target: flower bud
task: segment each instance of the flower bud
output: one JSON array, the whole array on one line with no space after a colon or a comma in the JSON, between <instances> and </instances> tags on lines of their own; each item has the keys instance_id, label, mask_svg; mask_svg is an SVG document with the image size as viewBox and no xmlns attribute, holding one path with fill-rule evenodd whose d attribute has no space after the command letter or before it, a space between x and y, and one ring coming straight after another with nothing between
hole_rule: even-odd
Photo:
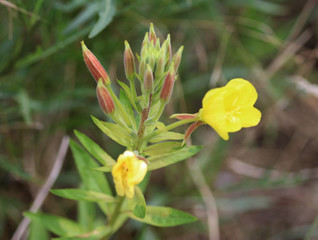
<instances>
[{"instance_id":1,"label":"flower bud","mask_svg":"<svg viewBox=\"0 0 318 240\"><path fill-rule=\"evenodd\" d=\"M157 38L156 34L154 30L153 24L151 22L149 32L148 38L149 36L149 41L152 42L153 45L155 45L157 40Z\"/></svg>"},{"instance_id":2,"label":"flower bud","mask_svg":"<svg viewBox=\"0 0 318 240\"><path fill-rule=\"evenodd\" d=\"M95 56L86 46L84 43L84 41L81 42L82 46L82 49L84 60L89 70L96 81L97 82L100 80L98 79L102 79L103 83L106 84L110 84L110 80L108 75L106 71Z\"/></svg>"},{"instance_id":3,"label":"flower bud","mask_svg":"<svg viewBox=\"0 0 318 240\"><path fill-rule=\"evenodd\" d=\"M135 76L135 65L134 56L132 52L128 42L126 40L125 42L124 60L124 61L125 72L127 79L131 81L134 80Z\"/></svg>"},{"instance_id":4,"label":"flower bud","mask_svg":"<svg viewBox=\"0 0 318 240\"><path fill-rule=\"evenodd\" d=\"M156 66L156 70L155 74L157 80L158 77L159 79L160 77L164 72L165 68L165 63L166 57L165 59L165 54L160 54L160 56L158 60L157 61Z\"/></svg>"},{"instance_id":5,"label":"flower bud","mask_svg":"<svg viewBox=\"0 0 318 240\"><path fill-rule=\"evenodd\" d=\"M139 76L142 77L144 76L146 69L146 62L145 58L143 58L140 63L139 66Z\"/></svg>"},{"instance_id":6,"label":"flower bud","mask_svg":"<svg viewBox=\"0 0 318 240\"><path fill-rule=\"evenodd\" d=\"M167 41L166 56L168 60L169 58L169 61L171 61L172 55L172 49L171 45L170 34L168 34L166 41Z\"/></svg>"},{"instance_id":7,"label":"flower bud","mask_svg":"<svg viewBox=\"0 0 318 240\"><path fill-rule=\"evenodd\" d=\"M150 93L152 93L153 89L153 83L154 81L153 76L153 72L149 64L147 64L147 68L144 76L144 86L145 92L149 94Z\"/></svg>"},{"instance_id":8,"label":"flower bud","mask_svg":"<svg viewBox=\"0 0 318 240\"><path fill-rule=\"evenodd\" d=\"M98 83L96 93L97 91L97 97L101 108L106 114L110 114L114 112L115 110L115 105L113 100L106 86L104 85L102 80L99 80Z\"/></svg>"},{"instance_id":9,"label":"flower bud","mask_svg":"<svg viewBox=\"0 0 318 240\"><path fill-rule=\"evenodd\" d=\"M174 64L174 68L175 72L177 72L181 61L183 48L185 47L181 46L175 54L172 59L172 63Z\"/></svg>"},{"instance_id":10,"label":"flower bud","mask_svg":"<svg viewBox=\"0 0 318 240\"><path fill-rule=\"evenodd\" d=\"M168 102L169 101L174 87L175 77L174 65L173 62L164 80L164 82L161 90L160 97L161 101L166 102Z\"/></svg>"}]
</instances>

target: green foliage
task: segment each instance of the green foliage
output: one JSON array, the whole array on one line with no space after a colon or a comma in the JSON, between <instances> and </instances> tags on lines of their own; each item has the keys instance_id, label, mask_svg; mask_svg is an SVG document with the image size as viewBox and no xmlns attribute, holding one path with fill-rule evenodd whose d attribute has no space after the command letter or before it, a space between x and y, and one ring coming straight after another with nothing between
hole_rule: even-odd
<instances>
[{"instance_id":1,"label":"green foliage","mask_svg":"<svg viewBox=\"0 0 318 240\"><path fill-rule=\"evenodd\" d=\"M159 155L149 157L148 159L150 163L148 168L149 170L153 170L164 167L179 162L188 158L191 157L199 152L202 148L202 146L186 146L178 150L170 153Z\"/></svg>"},{"instance_id":2,"label":"green foliage","mask_svg":"<svg viewBox=\"0 0 318 240\"><path fill-rule=\"evenodd\" d=\"M147 206L146 209L146 214L145 218L139 218L134 215L130 214L130 217L138 221L146 223L154 226L161 227L168 227L180 225L193 222L197 220L198 219L189 214L172 208L167 207L151 206Z\"/></svg>"},{"instance_id":3,"label":"green foliage","mask_svg":"<svg viewBox=\"0 0 318 240\"><path fill-rule=\"evenodd\" d=\"M54 189L56 190L51 190L52 193L58 196L69 199L81 201L101 202L116 202L115 198L112 198L114 197L102 193L90 191L88 191L80 189Z\"/></svg>"},{"instance_id":4,"label":"green foliage","mask_svg":"<svg viewBox=\"0 0 318 240\"><path fill-rule=\"evenodd\" d=\"M65 218L47 214L36 213L26 212L25 215L26 216L32 220L41 221L41 222L44 226L55 234L59 236L63 236L64 237L80 235L85 233L85 231L80 225L75 222Z\"/></svg>"}]
</instances>

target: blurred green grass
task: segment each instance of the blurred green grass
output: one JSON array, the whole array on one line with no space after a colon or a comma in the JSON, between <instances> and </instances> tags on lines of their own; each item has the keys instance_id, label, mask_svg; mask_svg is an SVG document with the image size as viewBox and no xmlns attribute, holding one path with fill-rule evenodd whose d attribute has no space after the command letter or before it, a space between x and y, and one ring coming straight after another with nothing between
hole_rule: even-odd
<instances>
[{"instance_id":1,"label":"blurred green grass","mask_svg":"<svg viewBox=\"0 0 318 240\"><path fill-rule=\"evenodd\" d=\"M48 175L53 164L60 141L65 134L73 136L73 129L79 129L98 142L115 158L123 150L101 134L92 124L90 114L103 119L95 94L95 83L84 65L79 42L84 39L89 48L95 53L110 75L111 79L124 79L123 60L124 40L128 40L134 52L138 54L140 44L150 22L154 22L158 35L162 39L170 32L174 52L179 45L185 45L178 81L171 104L167 107L166 116L176 112L196 112L201 106L201 98L208 89L222 85L231 78L242 77L250 80L256 87L260 96L257 105L263 112L262 122L258 127L240 132L228 142L220 141L212 130L202 127L193 136L193 143L208 145L198 158L209 186L215 194L218 201L222 239L280 239L303 239L316 216L317 158L317 92L311 90L317 87L317 68L318 10L314 0L304 1L227 0L165 1L104 1L100 0L46 1L39 0L27 1L18 0L13 2L0 1L0 175L0 219L0 239L10 239L22 218L21 212L29 208L39 188ZM129 221L115 239L208 239L207 211L197 188L193 183L185 164L178 164L161 171L155 172L151 178L151 186L147 193L148 202L177 206L191 211L202 220L190 226L167 229L156 229ZM50 195L42 207L43 211L76 218L76 206L72 201L59 199ZM58 187L76 187L79 180L72 159L68 156L57 182ZM243 162L250 165L234 165L233 161Z\"/></svg>"}]
</instances>

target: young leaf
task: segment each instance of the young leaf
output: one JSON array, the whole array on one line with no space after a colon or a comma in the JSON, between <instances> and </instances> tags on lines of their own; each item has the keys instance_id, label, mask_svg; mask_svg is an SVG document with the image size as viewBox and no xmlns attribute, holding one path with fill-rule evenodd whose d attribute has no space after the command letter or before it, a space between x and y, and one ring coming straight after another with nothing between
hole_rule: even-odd
<instances>
[{"instance_id":1,"label":"young leaf","mask_svg":"<svg viewBox=\"0 0 318 240\"><path fill-rule=\"evenodd\" d=\"M151 142L153 143L167 140L180 140L184 138L184 134L168 131L169 132L163 132L151 138L150 141Z\"/></svg>"},{"instance_id":2,"label":"young leaf","mask_svg":"<svg viewBox=\"0 0 318 240\"><path fill-rule=\"evenodd\" d=\"M29 212L25 212L24 215L33 221L34 220L40 220L45 227L50 231L59 236L66 237L79 235L85 233L84 229L78 224L75 222L69 219L62 217L54 216L54 215L35 213Z\"/></svg>"},{"instance_id":3,"label":"young leaf","mask_svg":"<svg viewBox=\"0 0 318 240\"><path fill-rule=\"evenodd\" d=\"M179 162L188 158L194 155L200 151L202 147L203 146L186 146L182 148L181 149L171 153L160 155L154 156L147 158L150 163L148 167L148 170L154 170L160 168Z\"/></svg>"},{"instance_id":4,"label":"young leaf","mask_svg":"<svg viewBox=\"0 0 318 240\"><path fill-rule=\"evenodd\" d=\"M136 132L137 130L136 121L134 115L134 114L130 101L125 92L121 89L120 90L120 97L119 99L129 116L129 119L130 117L132 123L135 130Z\"/></svg>"},{"instance_id":5,"label":"young leaf","mask_svg":"<svg viewBox=\"0 0 318 240\"><path fill-rule=\"evenodd\" d=\"M139 187L135 187L135 193L133 198L132 199L128 199L128 203L129 207L134 215L135 216L139 218L144 218L146 213L146 203L142 192L140 188Z\"/></svg>"},{"instance_id":6,"label":"young leaf","mask_svg":"<svg viewBox=\"0 0 318 240\"><path fill-rule=\"evenodd\" d=\"M80 174L82 180L86 189L92 191L99 192L103 193L107 195L112 195L112 192L106 179L103 173L94 171L90 168L94 168L98 167L98 165L87 152L76 143L72 140L70 140L70 145L75 161L78 170ZM109 206L104 203L99 202L98 204L106 215L110 212Z\"/></svg>"},{"instance_id":7,"label":"young leaf","mask_svg":"<svg viewBox=\"0 0 318 240\"><path fill-rule=\"evenodd\" d=\"M127 131L117 124L106 122L101 121L96 118L92 116L92 118L95 124L108 136L115 141L121 145L128 147L130 147L132 144L134 140L134 139Z\"/></svg>"},{"instance_id":8,"label":"young leaf","mask_svg":"<svg viewBox=\"0 0 318 240\"><path fill-rule=\"evenodd\" d=\"M134 215L131 213L129 213L129 216L134 219L138 221L146 223L154 226L163 227L168 227L180 225L193 222L197 220L197 218L187 213L172 208L166 207L151 206L147 206L146 209L146 214L145 218L139 218Z\"/></svg>"},{"instance_id":9,"label":"young leaf","mask_svg":"<svg viewBox=\"0 0 318 240\"><path fill-rule=\"evenodd\" d=\"M84 134L76 130L73 131L81 143L92 156L96 158L101 164L107 166L111 166L115 164L116 162L113 158L108 155L101 147L88 137Z\"/></svg>"},{"instance_id":10,"label":"young leaf","mask_svg":"<svg viewBox=\"0 0 318 240\"><path fill-rule=\"evenodd\" d=\"M180 149L181 147L181 142L171 141L167 142L159 143L148 146L144 148L143 154L147 156L152 156L161 155L173 152Z\"/></svg>"},{"instance_id":11,"label":"young leaf","mask_svg":"<svg viewBox=\"0 0 318 240\"><path fill-rule=\"evenodd\" d=\"M82 189L55 189L50 191L52 192L52 193L58 196L69 199L76 200L86 201L97 202L101 201L104 202L114 202L116 201L114 197L98 192L91 191L87 191Z\"/></svg>"},{"instance_id":12,"label":"young leaf","mask_svg":"<svg viewBox=\"0 0 318 240\"><path fill-rule=\"evenodd\" d=\"M117 81L118 83L124 91L131 104L135 109L136 111L141 112L141 107L136 105L136 101L138 104L138 100L134 98L134 97L131 93L130 87L128 86L124 83L118 80Z\"/></svg>"}]
</instances>

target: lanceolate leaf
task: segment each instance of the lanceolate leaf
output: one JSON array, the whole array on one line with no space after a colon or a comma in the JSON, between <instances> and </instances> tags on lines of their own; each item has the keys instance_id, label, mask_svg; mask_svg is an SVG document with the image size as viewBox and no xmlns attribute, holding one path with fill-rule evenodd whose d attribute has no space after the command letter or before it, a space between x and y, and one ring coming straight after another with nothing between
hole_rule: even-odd
<instances>
[{"instance_id":1,"label":"lanceolate leaf","mask_svg":"<svg viewBox=\"0 0 318 240\"><path fill-rule=\"evenodd\" d=\"M125 92L121 89L120 92L120 98L119 98L121 103L125 110L128 114L131 121L135 130L137 131L136 121L134 115L134 114L130 101Z\"/></svg>"},{"instance_id":2,"label":"lanceolate leaf","mask_svg":"<svg viewBox=\"0 0 318 240\"><path fill-rule=\"evenodd\" d=\"M135 193L133 198L131 199L127 199L129 200L128 203L131 210L134 215L135 216L139 218L144 218L146 213L146 203L142 192L140 188L139 187L135 187Z\"/></svg>"},{"instance_id":3,"label":"lanceolate leaf","mask_svg":"<svg viewBox=\"0 0 318 240\"><path fill-rule=\"evenodd\" d=\"M95 124L109 137L121 145L128 147L130 147L132 144L134 140L134 139L127 131L117 124L106 122L101 121L96 118L92 116L92 118Z\"/></svg>"},{"instance_id":4,"label":"lanceolate leaf","mask_svg":"<svg viewBox=\"0 0 318 240\"><path fill-rule=\"evenodd\" d=\"M155 143L153 142L157 142L169 140L180 140L184 138L184 134L168 131L169 132L163 132L155 136L150 139L150 142Z\"/></svg>"},{"instance_id":5,"label":"lanceolate leaf","mask_svg":"<svg viewBox=\"0 0 318 240\"><path fill-rule=\"evenodd\" d=\"M117 81L120 86L121 86L129 100L133 107L134 107L136 111L141 112L141 109L139 105L136 105L136 102L138 102L138 100L134 98L135 97L131 94L130 87L128 86L124 83L118 80Z\"/></svg>"},{"instance_id":6,"label":"lanceolate leaf","mask_svg":"<svg viewBox=\"0 0 318 240\"><path fill-rule=\"evenodd\" d=\"M103 173L92 170L92 168L100 167L98 165L92 157L74 141L70 139L70 146L73 153L77 168L80 174L82 180L86 189L90 191L100 192L108 195L112 195L112 192L106 179ZM99 205L103 211L107 214L109 213L109 206L104 203L99 203Z\"/></svg>"},{"instance_id":7,"label":"lanceolate leaf","mask_svg":"<svg viewBox=\"0 0 318 240\"><path fill-rule=\"evenodd\" d=\"M167 142L159 143L148 146L144 148L143 154L147 156L152 156L161 155L173 152L180 149L181 147L181 142L174 141L171 141Z\"/></svg>"},{"instance_id":8,"label":"lanceolate leaf","mask_svg":"<svg viewBox=\"0 0 318 240\"><path fill-rule=\"evenodd\" d=\"M56 190L51 190L52 193L58 196L69 199L86 201L99 202L99 201L106 202L114 202L116 201L114 197L101 193L92 191L88 191L81 189L54 189Z\"/></svg>"},{"instance_id":9,"label":"lanceolate leaf","mask_svg":"<svg viewBox=\"0 0 318 240\"><path fill-rule=\"evenodd\" d=\"M81 143L87 150L93 156L102 164L105 166L111 166L115 164L116 162L113 158L108 155L101 147L88 137L84 134L76 130L75 129L75 134Z\"/></svg>"},{"instance_id":10,"label":"lanceolate leaf","mask_svg":"<svg viewBox=\"0 0 318 240\"><path fill-rule=\"evenodd\" d=\"M139 218L132 214L129 214L130 217L138 221L146 223L154 226L163 227L167 227L180 225L193 222L197 220L197 218L187 213L172 208L166 207L151 206L147 206L146 209L146 214L145 218Z\"/></svg>"},{"instance_id":11,"label":"lanceolate leaf","mask_svg":"<svg viewBox=\"0 0 318 240\"><path fill-rule=\"evenodd\" d=\"M202 147L203 146L186 146L181 149L171 153L160 155L154 156L147 158L150 163L148 167L148 170L154 170L160 168L179 162L188 158L194 155L200 151Z\"/></svg>"},{"instance_id":12,"label":"lanceolate leaf","mask_svg":"<svg viewBox=\"0 0 318 240\"><path fill-rule=\"evenodd\" d=\"M74 236L82 234L85 232L83 228L81 228L81 226L75 222L69 219L52 215L46 214L35 213L29 212L27 212L23 214L32 220L40 220L43 225L50 231L59 236L63 237Z\"/></svg>"}]
</instances>

